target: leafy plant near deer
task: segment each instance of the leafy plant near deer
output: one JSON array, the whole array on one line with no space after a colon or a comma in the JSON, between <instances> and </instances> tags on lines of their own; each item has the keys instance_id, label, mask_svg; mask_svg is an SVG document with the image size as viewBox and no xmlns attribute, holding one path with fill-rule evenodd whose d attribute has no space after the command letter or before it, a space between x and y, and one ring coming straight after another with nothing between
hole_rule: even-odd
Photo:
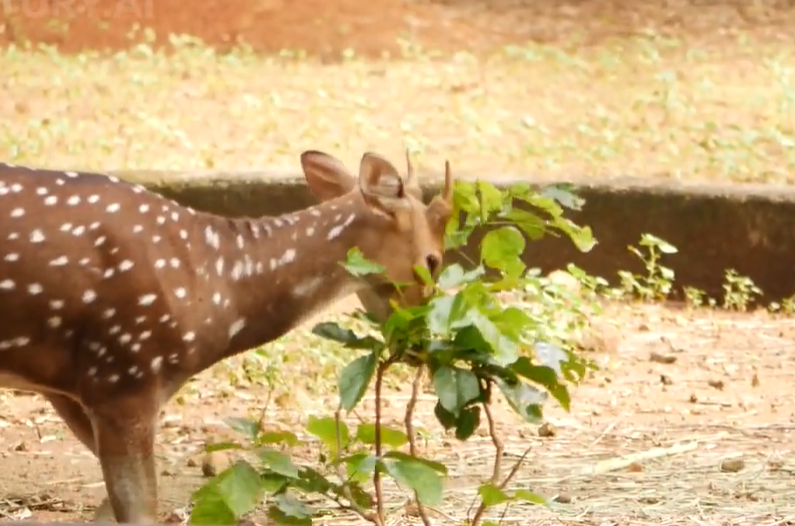
<instances>
[{"instance_id":1,"label":"leafy plant near deer","mask_svg":"<svg viewBox=\"0 0 795 526\"><path fill-rule=\"evenodd\" d=\"M581 227L564 217L564 208L578 208L582 202L563 188L551 187L538 192L523 183L502 190L486 182L457 182L454 196L455 212L446 232L447 249L460 247L477 228L490 226L480 243L480 261L465 265L454 263L444 268L436 282L419 266L416 272L435 293L425 306L396 309L382 326L362 312L356 316L370 327L369 336L327 321L314 326L313 333L363 353L341 369L338 381L339 406L334 416L310 417L305 430L323 443L317 465L299 465L276 446L296 446L300 441L296 434L264 432L259 422L238 419L229 423L248 437L248 444L232 443L212 445L207 449L244 448L257 454L259 467L240 460L195 492L191 521L195 524L232 524L256 507L269 494L269 517L278 524L311 524L312 519L328 512L324 507L310 506L302 496L322 496L328 503L355 512L375 524L385 524L382 479L387 476L413 492L423 521L429 523L424 507L439 504L443 498L443 479L448 470L442 463L419 457L412 420L422 377L427 370L438 398L434 413L441 426L465 442L482 425L486 425L496 450L492 476L479 487L479 504L469 516L470 525L482 523L486 509L518 500L544 504L544 499L524 489L510 491L507 484L519 468L521 461L505 476L501 464L503 446L496 429L490 406L498 390L517 413L530 423L542 418L542 407L550 395L567 411L571 403L568 385L579 382L592 364L577 356L571 344L558 332L547 331L549 316L505 304L505 293L544 296L547 284L520 261L528 238L535 241L547 233L567 235L583 252L595 245L589 229ZM385 375L399 362L416 368L411 396L406 409L403 429L389 428L381 422L381 393ZM373 383L375 394L375 418L351 430L341 419L342 411L352 412ZM364 259L356 248L342 264L355 276L383 272L383 268ZM372 480L375 496L364 487Z\"/></svg>"}]
</instances>

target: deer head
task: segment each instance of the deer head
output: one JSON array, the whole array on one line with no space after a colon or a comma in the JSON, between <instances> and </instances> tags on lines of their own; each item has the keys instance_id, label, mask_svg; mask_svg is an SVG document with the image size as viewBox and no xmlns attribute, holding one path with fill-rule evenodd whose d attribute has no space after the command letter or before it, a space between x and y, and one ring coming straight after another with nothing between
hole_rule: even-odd
<instances>
[{"instance_id":1,"label":"deer head","mask_svg":"<svg viewBox=\"0 0 795 526\"><path fill-rule=\"evenodd\" d=\"M422 202L422 195L408 152L406 152L407 176L404 180L390 161L375 153L364 153L360 163L358 178L351 174L341 161L325 153L309 150L301 155L301 164L311 192L322 201L329 201L342 197L351 197L355 204L360 230L357 235L359 249L366 258L385 267L388 280L405 285L397 289L386 279L371 277L364 278L365 286L357 290L357 294L365 309L383 322L391 312L390 299L404 306L417 306L427 295L427 289L414 269L415 266L424 267L435 277L441 267L444 249L444 230L452 211L453 176L448 161L445 167L445 189L427 205Z\"/></svg>"}]
</instances>

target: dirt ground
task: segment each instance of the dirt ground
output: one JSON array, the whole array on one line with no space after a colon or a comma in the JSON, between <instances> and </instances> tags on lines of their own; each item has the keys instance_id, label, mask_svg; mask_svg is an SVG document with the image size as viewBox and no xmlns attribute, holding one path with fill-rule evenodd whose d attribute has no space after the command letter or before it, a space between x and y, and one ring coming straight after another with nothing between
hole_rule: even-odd
<instances>
[{"instance_id":1,"label":"dirt ground","mask_svg":"<svg viewBox=\"0 0 795 526\"><path fill-rule=\"evenodd\" d=\"M646 524L659 523L764 524L795 517L795 460L792 455L795 403L789 391L795 376L788 365L795 359L795 322L762 314L696 313L653 306L611 305L595 326L599 328L591 356L601 369L575 391L571 414L551 405L545 413L557 434L540 438L537 427L521 423L500 404L497 409L498 426L506 441L505 465L510 466L527 447L532 447L529 459L516 478L517 485L557 499L551 510L510 507L503 520L507 524ZM0 512L4 519L66 522L86 519L104 492L97 464L37 396L4 396L0 406L0 449L5 475L0 482ZM238 437L222 423L222 418L257 414L266 403L262 389L230 387L228 378L206 372L164 409L158 447L162 520L184 521L190 493L202 483L201 450L204 444ZM444 434L432 415L432 395L422 396L416 417L427 430L429 454L445 460L452 474L446 506L438 512L439 525L463 519L478 483L489 475L491 456L489 439L482 430L463 446ZM266 414L274 429L295 429L312 411L332 411L333 398L313 395L293 383L290 403L270 405ZM391 388L386 413L397 418L407 400L407 388ZM399 509L390 516L399 524L415 523L401 516L401 494L393 489L386 495ZM636 455L622 463L615 458ZM665 359L649 359L654 352ZM358 411L366 411L370 398Z\"/></svg>"},{"instance_id":2,"label":"dirt ground","mask_svg":"<svg viewBox=\"0 0 795 526\"><path fill-rule=\"evenodd\" d=\"M258 50L272 52L288 49L302 49L311 54L337 58L342 50L351 49L364 56L380 56L384 51L395 53L400 48L397 39L408 39L428 48L447 51L487 51L497 46L531 40L543 43L564 42L569 45L592 45L608 39L643 34L651 30L664 34L719 41L723 38L733 38L737 31L750 30L773 40L791 40L795 9L792 3L776 0L704 2L700 0L675 0L636 2L628 0L570 0L561 2L517 0L374 0L364 3L357 0L305 0L289 3L282 0L195 0L188 6L180 0L7 0L0 5L0 43L30 41L52 44L65 51L126 47L136 26L154 29L160 42L167 41L168 33L189 34L221 48L237 42L244 42Z\"/></svg>"}]
</instances>

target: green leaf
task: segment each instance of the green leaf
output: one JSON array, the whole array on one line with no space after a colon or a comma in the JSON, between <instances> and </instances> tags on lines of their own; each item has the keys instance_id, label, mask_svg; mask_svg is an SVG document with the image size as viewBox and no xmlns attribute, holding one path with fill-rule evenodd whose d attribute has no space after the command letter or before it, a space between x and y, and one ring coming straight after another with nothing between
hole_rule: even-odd
<instances>
[{"instance_id":1,"label":"green leaf","mask_svg":"<svg viewBox=\"0 0 795 526\"><path fill-rule=\"evenodd\" d=\"M548 389L552 389L558 385L558 376L553 368L543 365L534 365L529 358L523 356L517 359L510 367L515 373L524 377Z\"/></svg>"},{"instance_id":2,"label":"green leaf","mask_svg":"<svg viewBox=\"0 0 795 526\"><path fill-rule=\"evenodd\" d=\"M480 212L481 220L484 224L488 220L491 213L501 210L503 206L503 197L501 192L491 183L484 181L477 181L476 186L480 199Z\"/></svg>"},{"instance_id":3,"label":"green leaf","mask_svg":"<svg viewBox=\"0 0 795 526\"><path fill-rule=\"evenodd\" d=\"M367 390L376 370L378 357L374 351L370 353L357 358L345 366L341 372L338 382L338 386L341 406L347 411L351 411L359 402Z\"/></svg>"},{"instance_id":4,"label":"green leaf","mask_svg":"<svg viewBox=\"0 0 795 526\"><path fill-rule=\"evenodd\" d=\"M280 494L274 498L275 505L286 515L297 518L304 518L311 517L314 513L313 509L297 499L296 498L286 494Z\"/></svg>"},{"instance_id":5,"label":"green leaf","mask_svg":"<svg viewBox=\"0 0 795 526\"><path fill-rule=\"evenodd\" d=\"M434 285L434 281L428 269L423 266L419 265L415 265L413 268L414 272L420 277L425 285Z\"/></svg>"},{"instance_id":6,"label":"green leaf","mask_svg":"<svg viewBox=\"0 0 795 526\"><path fill-rule=\"evenodd\" d=\"M460 412L466 404L480 395L480 384L477 377L471 370L467 370L455 367L443 366L436 371L433 376L433 382L435 391L443 407L457 418Z\"/></svg>"},{"instance_id":7,"label":"green leaf","mask_svg":"<svg viewBox=\"0 0 795 526\"><path fill-rule=\"evenodd\" d=\"M579 197L570 190L571 185L551 185L544 188L540 191L540 194L545 197L552 198L562 206L577 211L581 210L585 202L585 200Z\"/></svg>"},{"instance_id":8,"label":"green leaf","mask_svg":"<svg viewBox=\"0 0 795 526\"><path fill-rule=\"evenodd\" d=\"M323 442L333 456L338 454L337 425L336 417L326 417L320 418L310 415L308 419L306 430L309 434L313 435ZM342 448L346 448L349 442L349 430L345 422L340 419L339 426L339 441Z\"/></svg>"},{"instance_id":9,"label":"green leaf","mask_svg":"<svg viewBox=\"0 0 795 526\"><path fill-rule=\"evenodd\" d=\"M517 345L513 339L503 334L502 328L495 323L485 314L472 309L469 313L472 323L476 326L484 340L488 343L491 348L497 362L503 365L512 363L517 359L518 353Z\"/></svg>"},{"instance_id":10,"label":"green leaf","mask_svg":"<svg viewBox=\"0 0 795 526\"><path fill-rule=\"evenodd\" d=\"M290 457L271 448L267 447L263 447L256 450L256 453L262 462L275 473L292 478L297 478L299 475L298 469L294 465Z\"/></svg>"},{"instance_id":11,"label":"green leaf","mask_svg":"<svg viewBox=\"0 0 795 526\"><path fill-rule=\"evenodd\" d=\"M480 424L481 407L476 405L465 408L460 414L456 422L456 428L455 435L458 440L463 441L467 440L476 431Z\"/></svg>"},{"instance_id":12,"label":"green leaf","mask_svg":"<svg viewBox=\"0 0 795 526\"><path fill-rule=\"evenodd\" d=\"M380 274L386 270L384 266L377 264L366 259L358 247L352 247L347 254L347 260L341 264L347 271L355 276L361 276L373 274Z\"/></svg>"},{"instance_id":13,"label":"green leaf","mask_svg":"<svg viewBox=\"0 0 795 526\"><path fill-rule=\"evenodd\" d=\"M437 472L426 465L413 459L409 460L400 459L394 462L390 462L386 464L387 469L390 475L398 482L407 486L416 491L418 501L424 505L433 506L437 505L441 502L443 489L442 480L440 476Z\"/></svg>"},{"instance_id":14,"label":"green leaf","mask_svg":"<svg viewBox=\"0 0 795 526\"><path fill-rule=\"evenodd\" d=\"M548 502L545 498L527 490L520 489L515 491L515 498L518 500L522 500L530 503L548 506Z\"/></svg>"},{"instance_id":15,"label":"green leaf","mask_svg":"<svg viewBox=\"0 0 795 526\"><path fill-rule=\"evenodd\" d=\"M570 360L570 356L558 346L546 342L540 341L534 344L535 355L540 363L550 368L558 375L563 375L563 365Z\"/></svg>"},{"instance_id":16,"label":"green leaf","mask_svg":"<svg viewBox=\"0 0 795 526\"><path fill-rule=\"evenodd\" d=\"M337 487L316 470L310 467L302 467L299 473L299 479L292 479L289 481L292 486L301 490L305 493L326 493L333 490Z\"/></svg>"},{"instance_id":17,"label":"green leaf","mask_svg":"<svg viewBox=\"0 0 795 526\"><path fill-rule=\"evenodd\" d=\"M438 399L434 409L434 413L439 423L443 426L446 431L456 426L457 421L457 417L443 407L440 401Z\"/></svg>"},{"instance_id":18,"label":"green leaf","mask_svg":"<svg viewBox=\"0 0 795 526\"><path fill-rule=\"evenodd\" d=\"M357 453L355 454L344 458L339 461L346 463L346 465L348 476L351 477L356 474L362 474L369 475L375 471L377 459L374 455L363 453Z\"/></svg>"},{"instance_id":19,"label":"green leaf","mask_svg":"<svg viewBox=\"0 0 795 526\"><path fill-rule=\"evenodd\" d=\"M233 417L229 417L223 420L229 427L247 436L248 438L253 439L257 436L261 429L259 422L248 418Z\"/></svg>"},{"instance_id":20,"label":"green leaf","mask_svg":"<svg viewBox=\"0 0 795 526\"><path fill-rule=\"evenodd\" d=\"M503 217L513 222L532 240L537 240L542 238L547 229L545 221L537 215L522 209L515 208L504 214Z\"/></svg>"},{"instance_id":21,"label":"green leaf","mask_svg":"<svg viewBox=\"0 0 795 526\"><path fill-rule=\"evenodd\" d=\"M447 475L448 471L447 467L442 463L419 457L417 457L398 451L393 450L388 452L383 455L384 458L388 458L406 461L407 462L417 462L422 464L432 470L442 474Z\"/></svg>"},{"instance_id":22,"label":"green leaf","mask_svg":"<svg viewBox=\"0 0 795 526\"><path fill-rule=\"evenodd\" d=\"M511 226L506 226L498 229L492 230L485 234L481 243L481 256L484 263L490 267L503 271L512 276L517 276L521 273L525 266L520 257L525 248L525 240L519 230Z\"/></svg>"},{"instance_id":23,"label":"green leaf","mask_svg":"<svg viewBox=\"0 0 795 526\"><path fill-rule=\"evenodd\" d=\"M279 508L276 503L269 505L267 515L269 520L273 522L274 524L282 526L312 526L312 519L309 517L294 517L287 514Z\"/></svg>"},{"instance_id":24,"label":"green leaf","mask_svg":"<svg viewBox=\"0 0 795 526\"><path fill-rule=\"evenodd\" d=\"M547 399L547 394L523 382L518 382L514 384L510 384L499 378L494 380L512 409L525 419L529 423L538 423L542 417L542 412L541 408Z\"/></svg>"},{"instance_id":25,"label":"green leaf","mask_svg":"<svg viewBox=\"0 0 795 526\"><path fill-rule=\"evenodd\" d=\"M457 263L453 263L445 268L443 272L439 275L438 284L439 288L444 290L460 286L462 284L471 282L479 278L485 273L485 269L481 265L469 271L464 271L463 267Z\"/></svg>"},{"instance_id":26,"label":"green leaf","mask_svg":"<svg viewBox=\"0 0 795 526\"><path fill-rule=\"evenodd\" d=\"M398 448L408 443L408 436L401 430L381 425L381 435L380 433L381 444L393 448ZM358 425L356 439L366 444L375 445L375 435L376 428L375 424L367 423Z\"/></svg>"},{"instance_id":27,"label":"green leaf","mask_svg":"<svg viewBox=\"0 0 795 526\"><path fill-rule=\"evenodd\" d=\"M284 444L291 447L295 446L299 441L297 437L294 433L287 431L274 431L272 432L268 432L262 433L258 436L256 441L258 445L273 444L275 443Z\"/></svg>"},{"instance_id":28,"label":"green leaf","mask_svg":"<svg viewBox=\"0 0 795 526\"><path fill-rule=\"evenodd\" d=\"M491 483L485 483L479 486L478 491L483 503L487 507L492 507L512 500L511 497L498 487Z\"/></svg>"},{"instance_id":29,"label":"green leaf","mask_svg":"<svg viewBox=\"0 0 795 526\"><path fill-rule=\"evenodd\" d=\"M261 499L262 492L259 473L246 462L238 461L215 477L207 484L193 494L192 499L195 503L191 516L191 522L197 524L233 524L245 514L255 509Z\"/></svg>"},{"instance_id":30,"label":"green leaf","mask_svg":"<svg viewBox=\"0 0 795 526\"><path fill-rule=\"evenodd\" d=\"M427 317L428 323L428 327L434 334L445 335L449 333L465 315L467 306L465 302L464 297L460 294L439 296L432 299L428 305L430 309Z\"/></svg>"},{"instance_id":31,"label":"green leaf","mask_svg":"<svg viewBox=\"0 0 795 526\"><path fill-rule=\"evenodd\" d=\"M344 344L347 348L370 350L382 349L384 343L370 336L362 338L355 334L352 330L345 328L334 322L322 322L315 325L312 330L312 333L321 337Z\"/></svg>"}]
</instances>

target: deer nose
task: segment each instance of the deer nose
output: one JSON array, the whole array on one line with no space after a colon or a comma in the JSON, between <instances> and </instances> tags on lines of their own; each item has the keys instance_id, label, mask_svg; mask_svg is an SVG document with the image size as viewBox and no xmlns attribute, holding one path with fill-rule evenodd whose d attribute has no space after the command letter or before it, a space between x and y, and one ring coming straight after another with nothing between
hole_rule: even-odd
<instances>
[{"instance_id":1,"label":"deer nose","mask_svg":"<svg viewBox=\"0 0 795 526\"><path fill-rule=\"evenodd\" d=\"M435 275L440 265L441 257L437 254L431 253L426 255L426 262L427 268L431 274L431 275Z\"/></svg>"}]
</instances>

